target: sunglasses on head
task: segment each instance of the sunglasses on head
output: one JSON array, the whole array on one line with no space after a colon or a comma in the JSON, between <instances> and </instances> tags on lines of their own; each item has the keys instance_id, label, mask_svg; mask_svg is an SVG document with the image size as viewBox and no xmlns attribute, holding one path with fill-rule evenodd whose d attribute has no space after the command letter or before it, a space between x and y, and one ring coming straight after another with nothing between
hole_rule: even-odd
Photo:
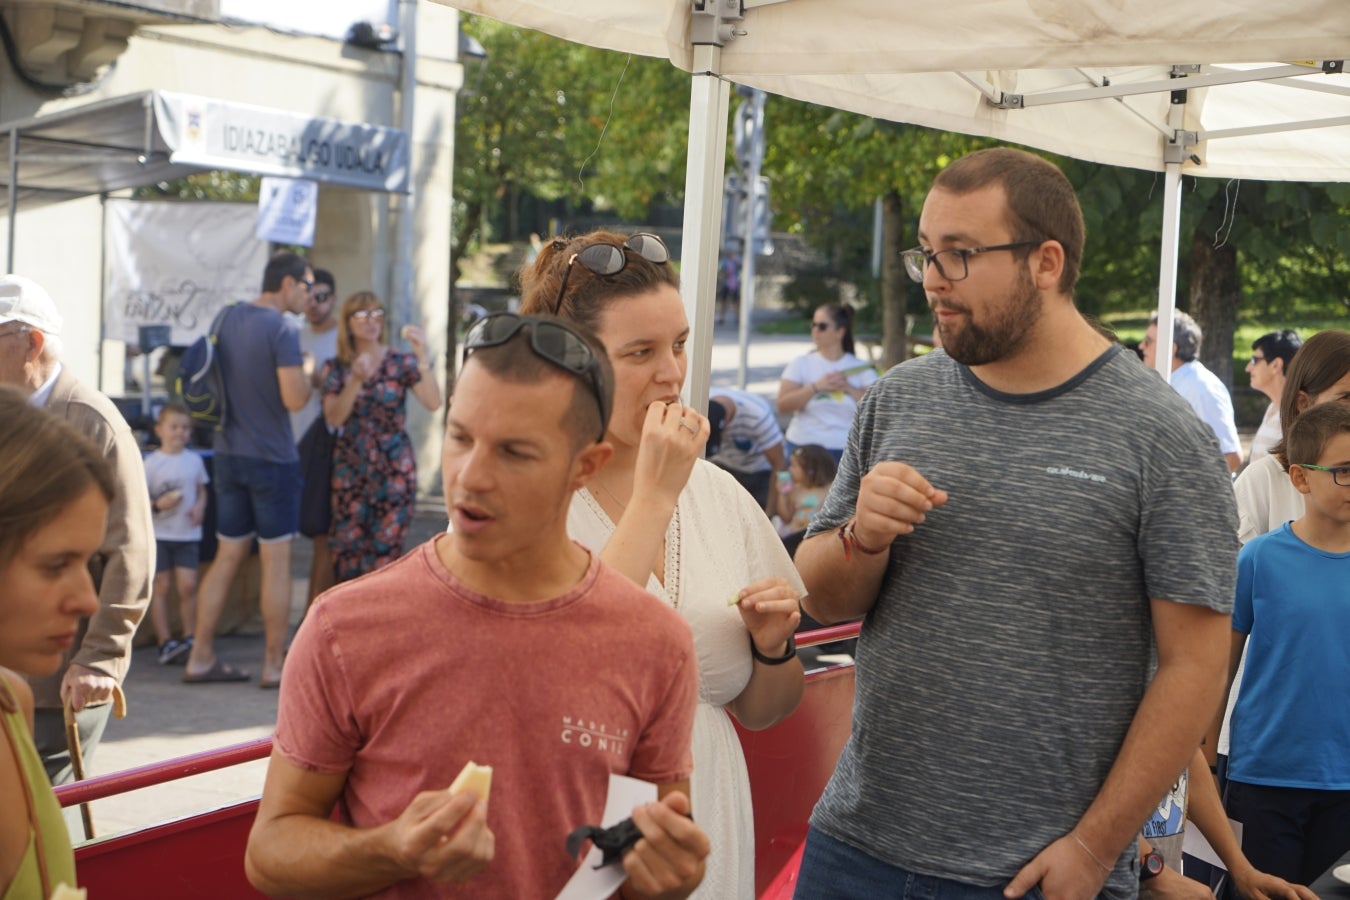
<instances>
[{"instance_id":1,"label":"sunglasses on head","mask_svg":"<svg viewBox=\"0 0 1350 900\"><path fill-rule=\"evenodd\" d=\"M605 401L599 363L594 352L585 339L561 321L532 316L521 316L511 313L497 313L481 319L471 327L464 339L463 365L472 351L507 344L523 328L529 326L530 347L537 356L575 376L587 383L600 411L601 425L597 441L603 440L610 413Z\"/></svg>"},{"instance_id":2,"label":"sunglasses on head","mask_svg":"<svg viewBox=\"0 0 1350 900\"><path fill-rule=\"evenodd\" d=\"M658 236L648 233L638 233L629 237L622 246L607 242L594 243L573 254L568 262L553 309L554 316L559 313L573 265L579 263L594 274L601 276L612 276L622 271L628 264L627 250L636 253L644 259L654 264L663 264L669 261L668 248Z\"/></svg>"}]
</instances>

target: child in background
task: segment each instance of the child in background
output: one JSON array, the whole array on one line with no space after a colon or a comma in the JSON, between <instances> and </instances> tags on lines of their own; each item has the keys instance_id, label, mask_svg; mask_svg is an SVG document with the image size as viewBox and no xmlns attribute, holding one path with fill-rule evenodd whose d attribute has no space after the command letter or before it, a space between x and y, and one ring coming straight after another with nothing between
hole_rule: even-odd
<instances>
[{"instance_id":1,"label":"child in background","mask_svg":"<svg viewBox=\"0 0 1350 900\"><path fill-rule=\"evenodd\" d=\"M775 523L781 535L785 536L803 531L808 527L810 519L823 502L834 479L837 467L833 457L826 448L814 443L795 447L789 458L788 472L780 472Z\"/></svg>"},{"instance_id":2,"label":"child in background","mask_svg":"<svg viewBox=\"0 0 1350 900\"><path fill-rule=\"evenodd\" d=\"M198 555L207 496L204 488L209 479L200 455L184 451L193 425L187 408L170 402L161 411L154 429L161 446L145 458L146 478L152 501L153 523L156 540L156 568L150 612L158 646L158 664L184 663L192 648L195 619ZM173 639L166 602L170 592L171 578L176 579L184 638Z\"/></svg>"},{"instance_id":3,"label":"child in background","mask_svg":"<svg viewBox=\"0 0 1350 900\"><path fill-rule=\"evenodd\" d=\"M1249 541L1241 550L1234 612L1230 681L1246 644L1246 665L1231 722L1231 741L1225 802L1229 816L1243 824L1243 848L1255 868L1296 883L1311 884L1350 847L1350 705L1346 701L1346 685L1350 683L1350 661L1345 642L1350 630L1350 404L1325 402L1302 413L1290 428L1282 457L1293 485L1305 498L1304 516Z\"/></svg>"}]
</instances>

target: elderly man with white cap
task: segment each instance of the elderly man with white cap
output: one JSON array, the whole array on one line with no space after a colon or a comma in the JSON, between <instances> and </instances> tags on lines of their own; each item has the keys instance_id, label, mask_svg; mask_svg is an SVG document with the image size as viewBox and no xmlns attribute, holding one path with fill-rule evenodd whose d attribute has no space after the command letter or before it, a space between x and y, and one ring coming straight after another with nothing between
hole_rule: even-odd
<instances>
[{"instance_id":1,"label":"elderly man with white cap","mask_svg":"<svg viewBox=\"0 0 1350 900\"><path fill-rule=\"evenodd\" d=\"M59 361L62 318L47 291L27 277L8 275L0 277L0 383L13 385L29 396L31 403L68 422L100 448L117 475L120 490L109 508L105 542L89 564L99 599L99 610L84 622L58 673L31 682L36 702L35 740L54 785L71 780L72 774L63 721L62 704L67 697L75 711L85 760L94 751L109 717L114 690L124 677L130 661L133 636L150 600L155 548L150 501L138 444L123 417L106 396L81 384Z\"/></svg>"}]
</instances>

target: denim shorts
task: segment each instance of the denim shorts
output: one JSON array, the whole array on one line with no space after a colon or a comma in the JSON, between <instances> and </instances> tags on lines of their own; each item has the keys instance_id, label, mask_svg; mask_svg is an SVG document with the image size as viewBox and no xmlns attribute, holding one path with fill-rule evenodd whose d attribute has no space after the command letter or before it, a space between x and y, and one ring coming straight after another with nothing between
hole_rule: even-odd
<instances>
[{"instance_id":1,"label":"denim shorts","mask_svg":"<svg viewBox=\"0 0 1350 900\"><path fill-rule=\"evenodd\" d=\"M793 900L932 900L1003 900L1003 884L988 886L971 885L942 878L917 874L884 862L849 844L834 838L813 827L809 830ZM1028 900L1044 900L1038 885L1023 896Z\"/></svg>"},{"instance_id":2,"label":"denim shorts","mask_svg":"<svg viewBox=\"0 0 1350 900\"><path fill-rule=\"evenodd\" d=\"M199 566L199 541L156 540L156 573L169 571L176 568L191 569L195 570Z\"/></svg>"},{"instance_id":3,"label":"denim shorts","mask_svg":"<svg viewBox=\"0 0 1350 900\"><path fill-rule=\"evenodd\" d=\"M299 519L301 475L299 461L281 463L216 452L214 456L214 474L213 485L216 501L217 534L220 539L230 541L246 540L256 536L260 542L288 540L298 531Z\"/></svg>"}]
</instances>

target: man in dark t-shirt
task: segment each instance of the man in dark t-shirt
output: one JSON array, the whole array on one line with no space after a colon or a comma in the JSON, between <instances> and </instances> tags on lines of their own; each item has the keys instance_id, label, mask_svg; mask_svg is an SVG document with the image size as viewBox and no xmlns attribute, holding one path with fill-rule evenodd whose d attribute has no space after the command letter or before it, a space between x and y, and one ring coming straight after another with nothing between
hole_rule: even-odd
<instances>
[{"instance_id":1,"label":"man in dark t-shirt","mask_svg":"<svg viewBox=\"0 0 1350 900\"><path fill-rule=\"evenodd\" d=\"M265 268L261 294L254 302L232 306L222 320L217 348L230 414L215 443L214 468L218 547L215 560L200 584L195 642L182 681L191 684L249 680L250 674L223 663L214 655L213 638L233 578L257 538L261 565L261 603L265 632L265 654L260 684L264 689L279 686L289 612L291 540L298 528L301 476L289 414L304 407L312 391L309 373L315 362L302 354L297 328L281 314L302 312L313 285L313 272L305 258L287 251L274 255Z\"/></svg>"}]
</instances>

